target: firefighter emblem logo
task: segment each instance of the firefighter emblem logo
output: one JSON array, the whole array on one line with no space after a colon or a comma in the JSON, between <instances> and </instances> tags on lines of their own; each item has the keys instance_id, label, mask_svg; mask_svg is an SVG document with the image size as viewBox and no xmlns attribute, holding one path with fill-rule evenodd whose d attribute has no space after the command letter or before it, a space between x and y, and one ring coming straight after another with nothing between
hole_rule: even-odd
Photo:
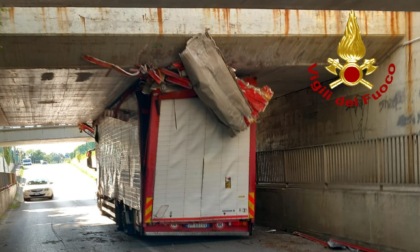
<instances>
[{"instance_id":1,"label":"firefighter emblem logo","mask_svg":"<svg viewBox=\"0 0 420 252\"><path fill-rule=\"evenodd\" d=\"M329 85L332 90L339 85L344 84L348 86L355 86L360 83L370 90L374 86L368 81L364 79L364 75L369 75L377 69L377 66L374 66L375 62L375 58L369 59L365 59L362 65L358 65L357 62L365 56L366 49L361 37L360 32L355 13L351 11L345 30L344 35L338 45L337 52L338 56L344 60L346 64L341 65L339 59L328 58L328 62L330 65L326 67L329 72L340 77Z\"/></svg>"}]
</instances>

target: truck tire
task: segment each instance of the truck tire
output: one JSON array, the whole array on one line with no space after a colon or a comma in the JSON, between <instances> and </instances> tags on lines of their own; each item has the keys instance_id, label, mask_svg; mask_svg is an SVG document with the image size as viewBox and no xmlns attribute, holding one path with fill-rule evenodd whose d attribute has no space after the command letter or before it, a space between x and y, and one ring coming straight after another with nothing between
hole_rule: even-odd
<instances>
[{"instance_id":1,"label":"truck tire","mask_svg":"<svg viewBox=\"0 0 420 252\"><path fill-rule=\"evenodd\" d=\"M123 221L123 213L122 204L116 200L114 201L115 209L115 221L117 225L117 229L120 231L124 230Z\"/></svg>"}]
</instances>

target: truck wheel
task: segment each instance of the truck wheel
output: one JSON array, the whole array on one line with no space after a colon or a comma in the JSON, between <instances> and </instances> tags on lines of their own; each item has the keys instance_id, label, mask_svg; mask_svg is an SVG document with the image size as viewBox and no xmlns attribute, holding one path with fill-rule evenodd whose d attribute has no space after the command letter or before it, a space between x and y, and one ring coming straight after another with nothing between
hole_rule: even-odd
<instances>
[{"instance_id":1,"label":"truck wheel","mask_svg":"<svg viewBox=\"0 0 420 252\"><path fill-rule=\"evenodd\" d=\"M115 200L114 204L115 206L115 221L117 225L117 229L121 231L124 230L123 227L123 215L122 204Z\"/></svg>"}]
</instances>

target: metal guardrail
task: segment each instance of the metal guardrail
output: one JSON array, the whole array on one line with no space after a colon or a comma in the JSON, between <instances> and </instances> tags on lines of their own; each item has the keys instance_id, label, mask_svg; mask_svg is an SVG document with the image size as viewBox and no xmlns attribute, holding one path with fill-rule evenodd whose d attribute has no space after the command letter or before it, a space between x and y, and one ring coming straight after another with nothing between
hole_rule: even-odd
<instances>
[{"instance_id":1,"label":"metal guardrail","mask_svg":"<svg viewBox=\"0 0 420 252\"><path fill-rule=\"evenodd\" d=\"M420 184L420 150L419 135L412 135L408 136L399 136L353 142L322 145L295 149L257 152L257 175L258 183L295 183L299 184L303 183L336 184L376 184L399 185L416 185Z\"/></svg>"},{"instance_id":2,"label":"metal guardrail","mask_svg":"<svg viewBox=\"0 0 420 252\"><path fill-rule=\"evenodd\" d=\"M16 175L12 173L6 173L0 172L0 191L1 191L15 184L16 184Z\"/></svg>"}]
</instances>

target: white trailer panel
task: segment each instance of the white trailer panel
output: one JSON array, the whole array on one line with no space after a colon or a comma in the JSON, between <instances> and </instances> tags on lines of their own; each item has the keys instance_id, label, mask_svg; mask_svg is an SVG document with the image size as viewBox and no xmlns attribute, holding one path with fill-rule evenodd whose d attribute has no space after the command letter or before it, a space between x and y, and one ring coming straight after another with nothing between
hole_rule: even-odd
<instances>
[{"instance_id":1,"label":"white trailer panel","mask_svg":"<svg viewBox=\"0 0 420 252\"><path fill-rule=\"evenodd\" d=\"M250 136L249 128L232 138L228 129L220 123L214 115L206 109L200 100L196 98L190 99L170 99L161 101L154 191L153 214L153 219L167 220L172 219L197 219L205 217L223 217L242 218L248 214L249 170Z\"/></svg>"}]
</instances>

